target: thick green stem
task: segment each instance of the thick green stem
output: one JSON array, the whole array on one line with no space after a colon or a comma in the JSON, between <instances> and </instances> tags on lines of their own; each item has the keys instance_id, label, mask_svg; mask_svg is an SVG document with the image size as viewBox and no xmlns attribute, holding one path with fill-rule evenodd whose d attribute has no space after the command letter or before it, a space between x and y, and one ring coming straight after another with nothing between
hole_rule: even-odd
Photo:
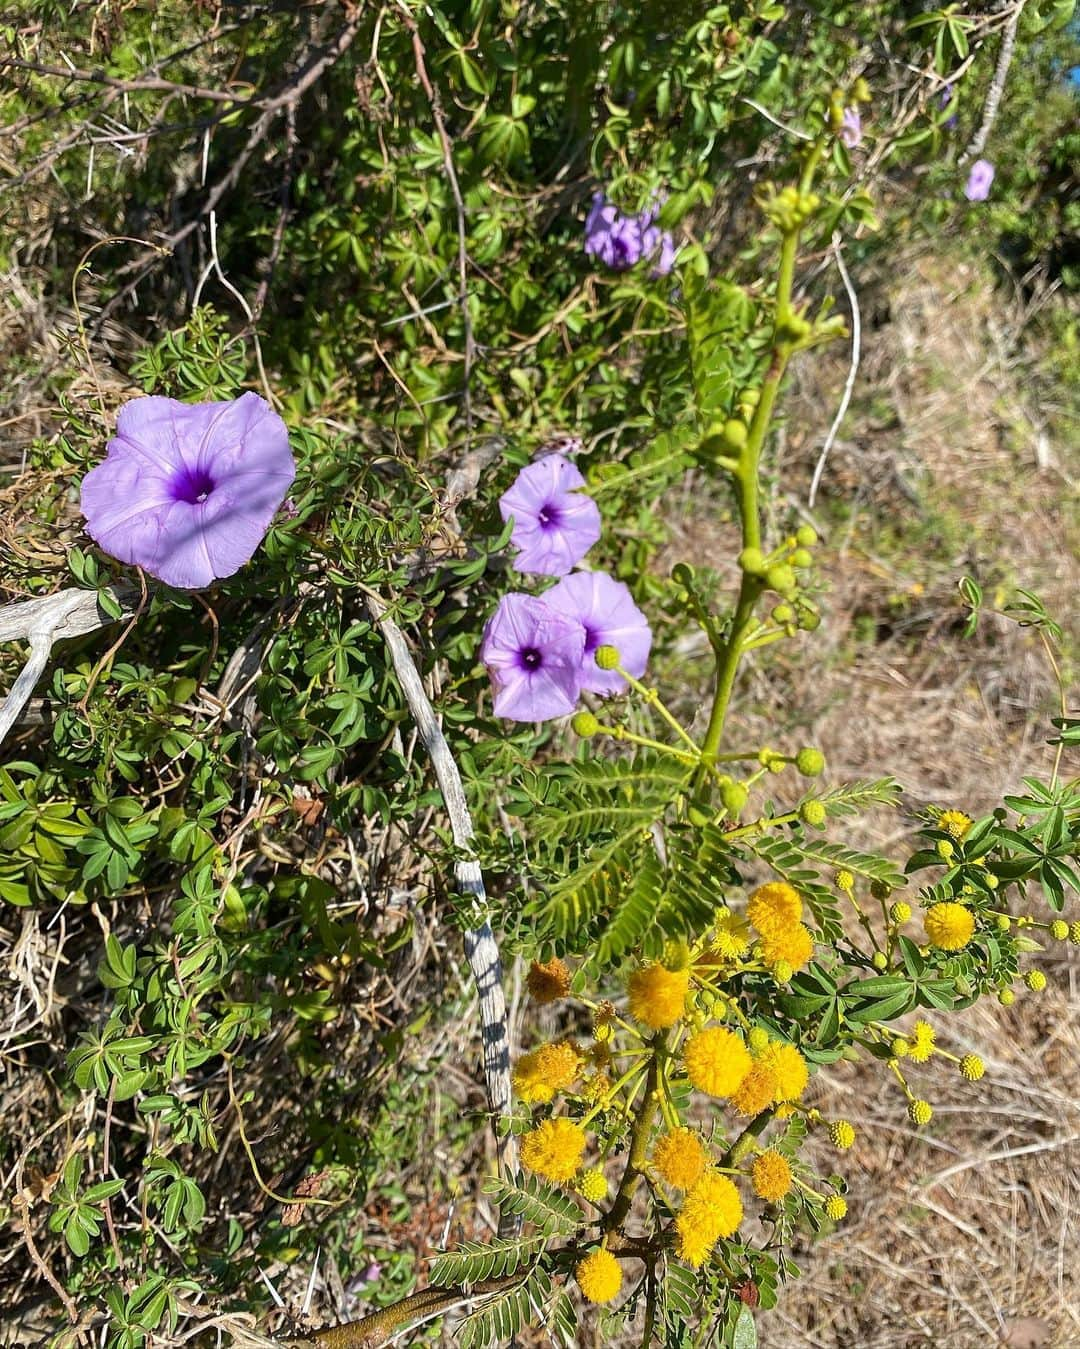
<instances>
[{"instance_id":1,"label":"thick green stem","mask_svg":"<svg viewBox=\"0 0 1080 1349\"><path fill-rule=\"evenodd\" d=\"M782 238L772 339L772 356L733 479L739 508L743 549L761 547L759 492L760 461L782 379L794 347L789 325L793 315L791 300L800 233L797 227L785 231ZM766 587L763 578L744 571L729 634L720 654L714 698L701 756L706 763L714 760L720 746L726 716L740 659L744 651L744 640L756 606ZM822 149L821 141L809 153L800 180L800 191L808 192Z\"/></svg>"},{"instance_id":2,"label":"thick green stem","mask_svg":"<svg viewBox=\"0 0 1080 1349\"><path fill-rule=\"evenodd\" d=\"M659 1076L659 1055L663 1052L665 1037L663 1033L658 1033L653 1042L653 1054L646 1079L644 1093L632 1130L629 1157L613 1204L603 1223L605 1232L615 1232L621 1227L629 1213L637 1183L645 1167L650 1131L656 1107Z\"/></svg>"}]
</instances>

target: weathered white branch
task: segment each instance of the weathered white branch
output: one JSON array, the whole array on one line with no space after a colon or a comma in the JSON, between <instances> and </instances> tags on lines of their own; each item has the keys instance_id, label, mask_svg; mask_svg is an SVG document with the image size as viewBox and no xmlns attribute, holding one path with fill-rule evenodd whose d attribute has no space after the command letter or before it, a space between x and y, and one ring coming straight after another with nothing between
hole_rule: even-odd
<instances>
[{"instance_id":1,"label":"weathered white branch","mask_svg":"<svg viewBox=\"0 0 1080 1349\"><path fill-rule=\"evenodd\" d=\"M100 606L97 591L72 588L37 599L20 602L0 608L0 641L27 640L30 646L30 656L11 689L0 705L0 744L14 724L47 666L54 644L60 640L81 636L119 621ZM122 617L128 617L136 607L134 590L109 588L108 592L120 607Z\"/></svg>"},{"instance_id":2,"label":"weathered white branch","mask_svg":"<svg viewBox=\"0 0 1080 1349\"><path fill-rule=\"evenodd\" d=\"M983 112L979 127L958 162L963 165L978 157L984 149L996 119L1014 54L1019 24L1026 0L1018 0L1004 27L994 74L984 102Z\"/></svg>"},{"instance_id":3,"label":"weathered white branch","mask_svg":"<svg viewBox=\"0 0 1080 1349\"><path fill-rule=\"evenodd\" d=\"M808 508L812 509L828 457L848 410L858 372L861 354L861 316L857 295L843 260L838 234L834 236L832 242L833 253L849 300L852 318L851 334L852 340L850 366L839 406L822 447L813 475L808 498Z\"/></svg>"},{"instance_id":4,"label":"weathered white branch","mask_svg":"<svg viewBox=\"0 0 1080 1349\"><path fill-rule=\"evenodd\" d=\"M464 857L453 864L458 891L474 900L475 924L464 935L465 951L478 992L485 1078L489 1107L496 1122L510 1113L511 1094L509 1027L499 951L487 915L486 893L480 864ZM419 735L427 750L449 816L454 844L461 850L469 849L475 834L460 774L401 629L387 614L381 601L368 591L366 603L371 616L381 632ZM500 1135L496 1128L496 1147L501 1172L516 1169L517 1156L516 1140L512 1134ZM500 1215L500 1235L515 1229L516 1223L512 1215Z\"/></svg>"}]
</instances>

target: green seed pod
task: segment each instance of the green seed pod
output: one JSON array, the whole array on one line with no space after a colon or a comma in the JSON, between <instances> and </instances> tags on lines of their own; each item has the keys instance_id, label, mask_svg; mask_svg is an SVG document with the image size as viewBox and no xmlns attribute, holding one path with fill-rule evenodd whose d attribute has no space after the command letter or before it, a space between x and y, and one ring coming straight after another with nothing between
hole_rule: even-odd
<instances>
[{"instance_id":1,"label":"green seed pod","mask_svg":"<svg viewBox=\"0 0 1080 1349\"><path fill-rule=\"evenodd\" d=\"M743 571L754 576L760 576L764 571L764 556L760 548L747 547L739 555L738 562Z\"/></svg>"}]
</instances>

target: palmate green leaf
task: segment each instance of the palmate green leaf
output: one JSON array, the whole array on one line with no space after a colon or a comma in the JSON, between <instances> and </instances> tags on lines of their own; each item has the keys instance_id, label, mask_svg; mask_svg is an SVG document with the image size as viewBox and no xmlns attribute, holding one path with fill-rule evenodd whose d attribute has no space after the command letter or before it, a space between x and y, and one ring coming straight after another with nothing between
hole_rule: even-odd
<instances>
[{"instance_id":1,"label":"palmate green leaf","mask_svg":"<svg viewBox=\"0 0 1080 1349\"><path fill-rule=\"evenodd\" d=\"M519 1236L487 1242L464 1242L457 1250L439 1253L429 1275L433 1285L463 1284L470 1285L489 1278L501 1277L514 1272L523 1264L533 1259L542 1248L547 1239L543 1231L527 1236Z\"/></svg>"},{"instance_id":2,"label":"palmate green leaf","mask_svg":"<svg viewBox=\"0 0 1080 1349\"><path fill-rule=\"evenodd\" d=\"M534 1176L519 1172L504 1179L492 1176L485 1184L485 1192L495 1197L501 1210L520 1217L536 1226L542 1235L570 1235L585 1222L585 1215L575 1202Z\"/></svg>"}]
</instances>

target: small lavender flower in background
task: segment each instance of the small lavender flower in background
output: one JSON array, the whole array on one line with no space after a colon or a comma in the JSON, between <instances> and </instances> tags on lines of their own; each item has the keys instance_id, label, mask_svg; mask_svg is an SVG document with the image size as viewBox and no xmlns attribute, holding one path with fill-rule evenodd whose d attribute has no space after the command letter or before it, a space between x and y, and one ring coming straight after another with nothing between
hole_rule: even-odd
<instances>
[{"instance_id":1,"label":"small lavender flower in background","mask_svg":"<svg viewBox=\"0 0 1080 1349\"><path fill-rule=\"evenodd\" d=\"M577 468L560 454L548 454L523 468L513 484L499 500L500 511L504 522L514 521L511 542L519 551L514 564L520 572L556 576L566 575L601 536L601 517L596 503L579 489L585 487L585 480Z\"/></svg>"},{"instance_id":2,"label":"small lavender flower in background","mask_svg":"<svg viewBox=\"0 0 1080 1349\"><path fill-rule=\"evenodd\" d=\"M626 270L634 266L642 257L642 231L640 221L635 217L625 216L612 205L607 203L602 193L593 196L593 203L586 221L585 232L585 251L588 256L595 257L614 270Z\"/></svg>"},{"instance_id":3,"label":"small lavender flower in background","mask_svg":"<svg viewBox=\"0 0 1080 1349\"><path fill-rule=\"evenodd\" d=\"M133 399L119 410L116 436L108 442L106 459L87 473L81 485L81 505L88 533L105 552L176 588L199 589L236 572L251 558L263 539L294 478L295 470L285 423L260 396L250 392L235 400L190 404L158 396Z\"/></svg>"},{"instance_id":4,"label":"small lavender flower in background","mask_svg":"<svg viewBox=\"0 0 1080 1349\"><path fill-rule=\"evenodd\" d=\"M971 202L982 202L987 200L995 174L995 169L992 163L983 159L978 159L972 164L967 181L964 188L964 195Z\"/></svg>"},{"instance_id":5,"label":"small lavender flower in background","mask_svg":"<svg viewBox=\"0 0 1080 1349\"><path fill-rule=\"evenodd\" d=\"M552 608L579 621L585 629L585 642L580 682L583 689L601 694L616 694L626 690L626 682L617 672L601 670L595 662L594 653L599 646L608 645L619 650L621 667L635 678L641 678L646 668L652 637L646 617L634 602L629 587L602 572L578 572L564 578L544 594L543 599Z\"/></svg>"},{"instance_id":6,"label":"small lavender flower in background","mask_svg":"<svg viewBox=\"0 0 1080 1349\"><path fill-rule=\"evenodd\" d=\"M581 691L581 672L586 637L585 629L577 619L558 612L540 598L514 592L503 598L485 628L480 655L493 683L495 715L509 720L527 722L549 720L573 712Z\"/></svg>"},{"instance_id":7,"label":"small lavender flower in background","mask_svg":"<svg viewBox=\"0 0 1080 1349\"><path fill-rule=\"evenodd\" d=\"M948 81L940 92L938 98L939 105L943 110L948 107L952 103L954 95L953 85ZM955 112L945 120L944 124L945 128L951 130L958 124L958 116Z\"/></svg>"},{"instance_id":8,"label":"small lavender flower in background","mask_svg":"<svg viewBox=\"0 0 1080 1349\"><path fill-rule=\"evenodd\" d=\"M861 116L857 107L851 106L844 109L840 128L838 133L840 141L849 149L854 148L860 144L863 134Z\"/></svg>"}]
</instances>

